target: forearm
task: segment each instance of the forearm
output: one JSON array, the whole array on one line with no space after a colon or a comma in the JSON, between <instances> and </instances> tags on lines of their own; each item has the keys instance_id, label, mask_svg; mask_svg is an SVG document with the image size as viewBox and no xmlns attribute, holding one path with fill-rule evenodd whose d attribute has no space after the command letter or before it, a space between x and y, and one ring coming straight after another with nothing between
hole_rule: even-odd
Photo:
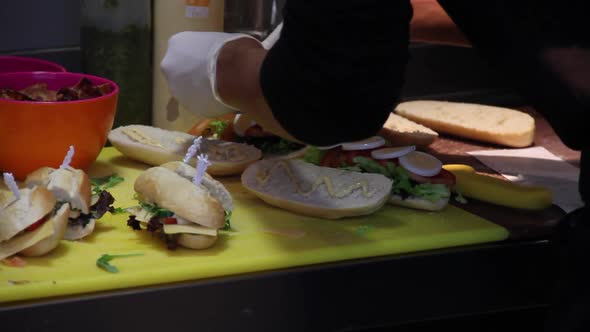
<instances>
[{"instance_id":1,"label":"forearm","mask_svg":"<svg viewBox=\"0 0 590 332\"><path fill-rule=\"evenodd\" d=\"M289 134L280 124L274 116L262 93L261 87L259 83L260 73L260 69L267 52L260 44L253 40L244 38L233 41L224 46L218 59L217 68L217 90L222 100L226 103L238 109L246 116L250 117L268 131L292 141L297 141L294 137Z\"/></svg>"}]
</instances>

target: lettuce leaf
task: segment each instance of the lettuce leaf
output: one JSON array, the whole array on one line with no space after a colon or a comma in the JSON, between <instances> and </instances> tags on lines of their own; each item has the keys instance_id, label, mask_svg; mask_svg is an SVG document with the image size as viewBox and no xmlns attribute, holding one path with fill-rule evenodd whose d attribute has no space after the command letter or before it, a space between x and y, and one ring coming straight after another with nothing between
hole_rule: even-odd
<instances>
[{"instance_id":1,"label":"lettuce leaf","mask_svg":"<svg viewBox=\"0 0 590 332\"><path fill-rule=\"evenodd\" d=\"M324 156L326 152L326 150L321 150L315 147L311 146L305 151L304 157L303 158L305 162L311 163L317 165L319 165Z\"/></svg>"}]
</instances>

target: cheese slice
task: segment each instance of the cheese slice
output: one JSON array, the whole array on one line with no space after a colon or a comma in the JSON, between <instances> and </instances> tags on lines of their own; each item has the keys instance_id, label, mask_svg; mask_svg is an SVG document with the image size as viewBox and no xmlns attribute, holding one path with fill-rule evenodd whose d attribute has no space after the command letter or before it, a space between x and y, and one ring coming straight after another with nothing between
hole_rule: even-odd
<instances>
[{"instance_id":1,"label":"cheese slice","mask_svg":"<svg viewBox=\"0 0 590 332\"><path fill-rule=\"evenodd\" d=\"M168 224L164 224L163 229L164 233L169 234L180 234L178 233L194 234L212 236L217 236L217 229L209 228L201 226L195 225L190 225Z\"/></svg>"},{"instance_id":2,"label":"cheese slice","mask_svg":"<svg viewBox=\"0 0 590 332\"><path fill-rule=\"evenodd\" d=\"M28 248L36 244L42 240L49 237L53 235L54 231L53 223L49 222L45 222L42 226L33 231L27 232L20 234L9 240L0 243L0 260L18 253L23 250Z\"/></svg>"}]
</instances>

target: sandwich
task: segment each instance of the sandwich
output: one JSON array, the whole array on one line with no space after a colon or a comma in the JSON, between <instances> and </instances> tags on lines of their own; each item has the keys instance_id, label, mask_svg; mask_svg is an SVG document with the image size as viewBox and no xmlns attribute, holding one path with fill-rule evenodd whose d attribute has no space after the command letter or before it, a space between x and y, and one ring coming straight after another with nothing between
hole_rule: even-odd
<instances>
[{"instance_id":1,"label":"sandwich","mask_svg":"<svg viewBox=\"0 0 590 332\"><path fill-rule=\"evenodd\" d=\"M130 215L127 225L136 230L146 230L162 239L170 250L174 250L179 246L191 249L205 249L214 245L217 240L219 229L230 229L230 220L233 209L233 201L231 195L222 184L203 171L197 185L194 180L198 172L195 168L182 162L171 162L147 169L135 180L134 187L140 207L129 209Z\"/></svg>"},{"instance_id":2,"label":"sandwich","mask_svg":"<svg viewBox=\"0 0 590 332\"><path fill-rule=\"evenodd\" d=\"M169 162L182 160L188 147L199 137L176 131L167 130L155 127L142 125L130 125L119 127L111 131L108 136L109 141L116 149L129 158L153 166L158 166ZM208 155L211 164L207 171L212 175L223 176L240 174L249 164L261 158L262 154L260 150L252 146L215 138L205 138L200 145L200 152ZM195 166L194 159L189 162Z\"/></svg>"},{"instance_id":3,"label":"sandwich","mask_svg":"<svg viewBox=\"0 0 590 332\"><path fill-rule=\"evenodd\" d=\"M306 145L290 141L265 131L263 127L239 113L231 113L218 118L209 119L205 119L199 122L189 130L189 133L194 135L246 144L253 146L262 151L262 155L267 159L272 158L282 158L287 159L300 157L305 153Z\"/></svg>"},{"instance_id":4,"label":"sandwich","mask_svg":"<svg viewBox=\"0 0 590 332\"><path fill-rule=\"evenodd\" d=\"M451 189L455 183L455 176L450 172L442 168L442 162L432 155L416 150L416 146L388 146L386 140L380 136L375 136L365 140L340 144L326 148L311 147L302 159L306 162L325 167L336 168L349 171L382 174L393 181L389 202L393 205L401 206L430 211L436 211L444 209L448 204L451 193Z\"/></svg>"},{"instance_id":5,"label":"sandwich","mask_svg":"<svg viewBox=\"0 0 590 332\"><path fill-rule=\"evenodd\" d=\"M320 218L331 219L368 215L373 213L382 207L389 201L391 196L392 180L381 174L364 173L334 168L317 166L298 159L272 159L258 161L249 166L243 173L241 177L241 183L247 190L270 205L299 214Z\"/></svg>"},{"instance_id":6,"label":"sandwich","mask_svg":"<svg viewBox=\"0 0 590 332\"><path fill-rule=\"evenodd\" d=\"M17 254L25 256L39 256L47 254L57 247L64 236L70 211L68 204L61 204L52 193L44 187L36 186L29 188L20 189L16 187L16 183L12 180L11 190L13 191L13 197L5 198L0 204L0 260ZM6 179L8 174L4 174Z\"/></svg>"},{"instance_id":7,"label":"sandwich","mask_svg":"<svg viewBox=\"0 0 590 332\"><path fill-rule=\"evenodd\" d=\"M110 210L114 200L113 196L106 190L92 190L91 186L91 182L87 174L82 170L73 168L68 166L55 169L50 167L43 167L29 174L24 182L25 186L29 188L40 187L46 188L55 195L57 201L69 206L67 228L64 237L67 240L78 240L87 236L93 232L95 228L96 220L100 219L106 212Z\"/></svg>"}]
</instances>

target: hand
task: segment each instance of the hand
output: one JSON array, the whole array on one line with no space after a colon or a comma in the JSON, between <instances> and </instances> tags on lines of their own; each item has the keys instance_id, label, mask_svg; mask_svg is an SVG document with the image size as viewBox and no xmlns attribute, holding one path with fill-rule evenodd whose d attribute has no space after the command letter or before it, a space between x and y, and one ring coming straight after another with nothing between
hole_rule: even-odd
<instances>
[{"instance_id":1,"label":"hand","mask_svg":"<svg viewBox=\"0 0 590 332\"><path fill-rule=\"evenodd\" d=\"M189 111L198 115L211 118L234 112L235 108L225 103L220 97L217 91L217 61L220 51L225 44L236 39L246 38L258 41L252 37L244 34L213 32L182 32L172 36L168 43L168 48L161 64L161 69L167 81L170 93Z\"/></svg>"}]
</instances>

